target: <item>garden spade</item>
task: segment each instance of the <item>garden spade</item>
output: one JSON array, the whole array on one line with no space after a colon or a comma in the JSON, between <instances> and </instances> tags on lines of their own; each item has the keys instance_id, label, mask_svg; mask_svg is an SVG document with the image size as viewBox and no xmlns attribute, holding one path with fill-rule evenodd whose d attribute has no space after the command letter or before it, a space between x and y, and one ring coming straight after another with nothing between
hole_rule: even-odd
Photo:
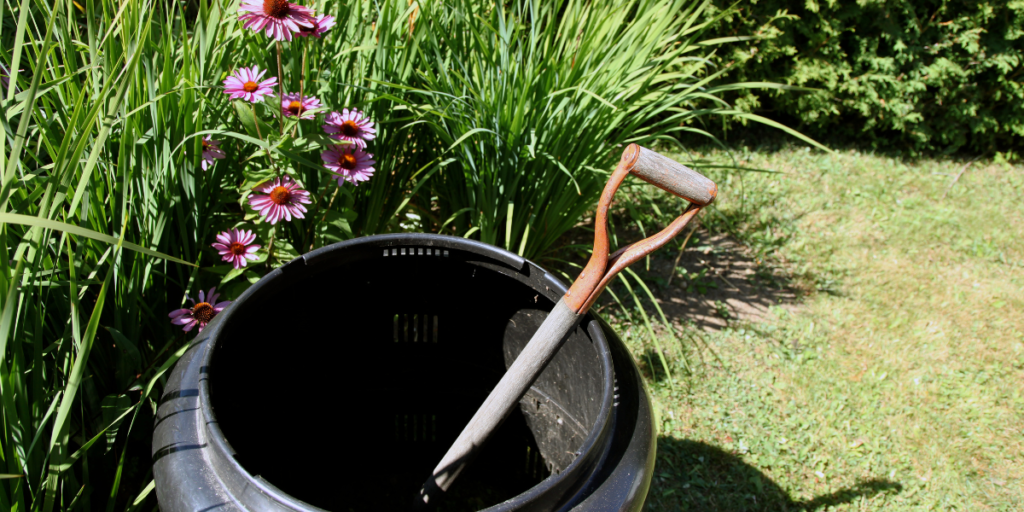
<instances>
[{"instance_id":1,"label":"garden spade","mask_svg":"<svg viewBox=\"0 0 1024 512\"><path fill-rule=\"evenodd\" d=\"M428 505L446 491L488 438L502 423L536 379L564 341L614 276L624 268L662 246L679 233L701 208L710 204L717 195L717 185L701 174L651 150L632 144L625 149L615 170L602 192L595 218L595 238L592 256L584 269L565 295L559 301L450 448L422 487L416 501L418 506ZM689 201L689 205L682 214L660 232L650 237L622 248L610 255L607 233L607 217L612 198L626 176L631 173L651 184Z\"/></svg>"}]
</instances>

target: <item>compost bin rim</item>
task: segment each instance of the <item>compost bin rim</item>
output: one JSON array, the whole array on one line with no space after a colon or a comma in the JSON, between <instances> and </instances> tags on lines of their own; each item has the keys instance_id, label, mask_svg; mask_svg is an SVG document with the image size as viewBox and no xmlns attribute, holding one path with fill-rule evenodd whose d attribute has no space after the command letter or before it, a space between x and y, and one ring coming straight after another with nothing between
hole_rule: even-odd
<instances>
[{"instance_id":1,"label":"compost bin rim","mask_svg":"<svg viewBox=\"0 0 1024 512\"><path fill-rule=\"evenodd\" d=\"M536 264L498 247L476 241L454 236L418 233L414 234L388 234L363 237L332 244L298 257L265 275L260 281L250 287L207 327L209 343L202 355L201 367L210 368L220 332L231 323L232 318L248 300L260 292L261 284L285 274L304 271L331 262L333 253L362 246L385 247L413 246L426 247L439 247L467 252L501 263L520 275L530 267L543 274L548 283L546 296L555 302L569 289L559 279ZM551 475L536 485L505 501L486 508L486 512L499 512L510 510L544 497L545 493L563 481L565 477L580 471L590 471L599 464L611 446L598 447L597 443L606 441L611 429L615 380L613 360L605 336L597 319L589 313L579 323L595 342L601 341L595 348L602 367L603 379L601 405L595 421L574 460L559 473ZM235 459L235 451L219 426L211 401L208 377L198 380L199 403L204 421L206 438L216 457L224 464L267 497L281 505L300 511L324 511L288 494L263 478L253 475Z\"/></svg>"}]
</instances>

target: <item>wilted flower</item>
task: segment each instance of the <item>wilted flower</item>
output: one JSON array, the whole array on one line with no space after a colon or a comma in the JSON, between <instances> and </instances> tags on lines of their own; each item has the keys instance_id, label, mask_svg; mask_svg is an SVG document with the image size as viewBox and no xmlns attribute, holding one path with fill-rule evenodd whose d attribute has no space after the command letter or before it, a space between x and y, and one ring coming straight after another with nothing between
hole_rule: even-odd
<instances>
[{"instance_id":1,"label":"wilted flower","mask_svg":"<svg viewBox=\"0 0 1024 512\"><path fill-rule=\"evenodd\" d=\"M176 325L184 325L183 331L188 332L198 325L199 327L198 333L219 313L229 305L232 301L215 302L220 295L215 293L216 287L210 289L205 295L202 289L199 293L199 302L195 302L191 297L187 297L189 301L193 303L192 308L184 308L173 311L169 314L172 323Z\"/></svg>"},{"instance_id":2,"label":"wilted flower","mask_svg":"<svg viewBox=\"0 0 1024 512\"><path fill-rule=\"evenodd\" d=\"M262 215L272 224L276 224L279 220L284 219L290 221L293 216L297 218L304 218L303 213L307 209L301 205L311 203L308 192L302 189L289 177L285 176L259 186L255 190L261 193L249 196L249 204Z\"/></svg>"},{"instance_id":3,"label":"wilted flower","mask_svg":"<svg viewBox=\"0 0 1024 512\"><path fill-rule=\"evenodd\" d=\"M361 149L366 147L366 142L375 138L376 130L372 121L361 112L357 110L343 109L342 113L332 112L326 118L327 124L323 125L325 132L329 134L331 138L348 142Z\"/></svg>"},{"instance_id":4,"label":"wilted flower","mask_svg":"<svg viewBox=\"0 0 1024 512\"><path fill-rule=\"evenodd\" d=\"M277 77L271 77L261 82L260 80L267 70L260 71L258 66L254 66L250 68L241 68L224 81L225 93L231 95L231 99L243 99L252 103L262 101L262 97L273 92L272 87L277 85Z\"/></svg>"},{"instance_id":5,"label":"wilted flower","mask_svg":"<svg viewBox=\"0 0 1024 512\"><path fill-rule=\"evenodd\" d=\"M307 113L307 111L320 108L320 102L316 97L308 96L301 96L297 93L288 93L283 96L282 103L282 111L285 117L300 117L300 119L314 119L314 113Z\"/></svg>"},{"instance_id":6,"label":"wilted flower","mask_svg":"<svg viewBox=\"0 0 1024 512\"><path fill-rule=\"evenodd\" d=\"M243 0L240 7L239 20L244 22L243 28L250 28L257 32L264 30L266 36L279 41L291 41L293 34L303 29L314 30L314 10L283 0Z\"/></svg>"},{"instance_id":7,"label":"wilted flower","mask_svg":"<svg viewBox=\"0 0 1024 512\"><path fill-rule=\"evenodd\" d=\"M241 268L246 266L247 260L256 260L257 256L254 253L262 246L258 245L251 245L255 239L255 235L251 231L236 229L232 229L227 231L219 233L216 238L218 242L211 244L219 253L222 257L223 261L227 261L231 262L235 269Z\"/></svg>"},{"instance_id":8,"label":"wilted flower","mask_svg":"<svg viewBox=\"0 0 1024 512\"><path fill-rule=\"evenodd\" d=\"M314 20L313 27L309 28L303 27L295 34L302 37L313 36L319 38L321 34L327 31L335 25L335 17L328 15L319 15Z\"/></svg>"},{"instance_id":9,"label":"wilted flower","mask_svg":"<svg viewBox=\"0 0 1024 512\"><path fill-rule=\"evenodd\" d=\"M226 157L226 155L219 147L221 141L213 140L212 140L209 135L203 137L202 142L202 159L201 166L204 171L206 170L215 163L215 159L222 159Z\"/></svg>"},{"instance_id":10,"label":"wilted flower","mask_svg":"<svg viewBox=\"0 0 1024 512\"><path fill-rule=\"evenodd\" d=\"M333 171L337 174L336 178L340 187L345 180L357 186L359 181L366 181L373 175L375 162L372 155L350 145L333 145L321 154L325 167Z\"/></svg>"}]
</instances>

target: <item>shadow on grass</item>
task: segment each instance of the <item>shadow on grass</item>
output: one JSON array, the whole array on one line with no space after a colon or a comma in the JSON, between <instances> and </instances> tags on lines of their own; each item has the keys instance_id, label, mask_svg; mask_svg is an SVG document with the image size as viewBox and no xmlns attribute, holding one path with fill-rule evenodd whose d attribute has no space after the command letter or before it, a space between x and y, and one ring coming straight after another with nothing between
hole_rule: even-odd
<instances>
[{"instance_id":1,"label":"shadow on grass","mask_svg":"<svg viewBox=\"0 0 1024 512\"><path fill-rule=\"evenodd\" d=\"M796 304L800 297L793 278L786 269L759 257L735 238L725 233L710 235L706 229L699 229L695 235L696 244L689 245L681 255L678 250L670 251L652 258L649 271L637 269L647 282L652 283L664 311L670 318L690 321L703 330L718 330L737 320L749 322L761 321L771 306Z\"/></svg>"},{"instance_id":2,"label":"shadow on grass","mask_svg":"<svg viewBox=\"0 0 1024 512\"><path fill-rule=\"evenodd\" d=\"M898 493L903 489L900 483L883 479L865 480L852 487L846 488L805 501L794 500L780 487L760 471L736 456L717 447L702 442L661 437L658 443L655 473L648 496L646 510L668 512L692 510L715 511L816 511L884 493Z\"/></svg>"},{"instance_id":3,"label":"shadow on grass","mask_svg":"<svg viewBox=\"0 0 1024 512\"><path fill-rule=\"evenodd\" d=\"M755 254L751 249L727 233L712 234L702 226L689 241L683 252L678 252L685 235L652 254L648 260L634 264L631 268L653 292L669 320L689 321L702 330L720 330L733 321L756 322L761 320L772 306L791 306L799 301L799 286L785 268ZM620 279L614 279L609 286L625 308L632 310L637 302L622 284ZM565 236L564 243L586 246L593 235L578 227ZM611 294L603 294L595 309L598 313L621 310ZM643 290L631 279L633 290L653 319L659 318ZM581 253L569 256L580 267L563 269L574 279L590 255ZM639 231L624 229L619 239L625 241L635 241L644 237ZM648 232L663 227L655 224ZM560 269L557 261L553 266Z\"/></svg>"}]
</instances>

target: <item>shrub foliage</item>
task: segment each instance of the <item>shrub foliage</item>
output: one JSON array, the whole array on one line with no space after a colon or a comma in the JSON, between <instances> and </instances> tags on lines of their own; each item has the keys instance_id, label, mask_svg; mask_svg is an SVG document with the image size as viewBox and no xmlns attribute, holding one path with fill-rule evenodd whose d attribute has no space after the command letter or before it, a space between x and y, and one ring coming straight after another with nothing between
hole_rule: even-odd
<instances>
[{"instance_id":1,"label":"shrub foliage","mask_svg":"<svg viewBox=\"0 0 1024 512\"><path fill-rule=\"evenodd\" d=\"M880 146L893 145L918 151L1006 151L1024 142L1024 1L975 2L936 0L862 0L854 3L835 0L809 0L805 2L765 0L739 5L713 28L721 36L752 34L756 38L733 46L719 56L721 64L731 64L730 80L778 82L817 89L806 93L744 90L730 98L739 108L761 111L771 118L798 122L805 133L847 141L867 141ZM718 9L729 11L732 2L716 1Z\"/></svg>"}]
</instances>

